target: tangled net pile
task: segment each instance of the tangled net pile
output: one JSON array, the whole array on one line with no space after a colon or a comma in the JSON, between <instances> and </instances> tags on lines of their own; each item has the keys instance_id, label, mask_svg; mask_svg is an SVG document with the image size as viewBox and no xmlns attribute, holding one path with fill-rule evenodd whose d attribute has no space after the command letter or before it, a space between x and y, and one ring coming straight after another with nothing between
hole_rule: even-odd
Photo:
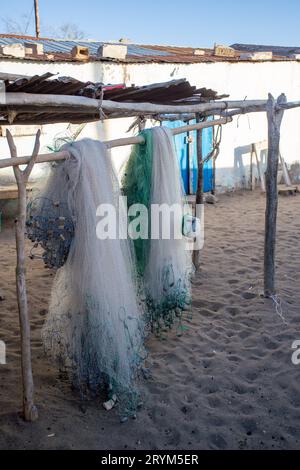
<instances>
[{"instance_id":1,"label":"tangled net pile","mask_svg":"<svg viewBox=\"0 0 300 470\"><path fill-rule=\"evenodd\" d=\"M134 415L140 401L137 384L140 366L145 358L143 310L138 297L130 240L110 239L99 240L96 235L97 219L97 208L102 204L107 204L115 208L123 230L125 230L127 217L126 208L119 204L120 188L105 146L99 142L87 139L63 147L70 155L70 159L54 165L45 187L41 190L41 195L28 209L28 235L45 249L44 258L49 265L60 267L57 271L52 288L49 310L42 332L42 336L45 349L68 374L75 388L79 390L83 398L91 392L97 394L102 390L109 391L118 397L118 404L121 417Z\"/></svg>"},{"instance_id":2,"label":"tangled net pile","mask_svg":"<svg viewBox=\"0 0 300 470\"><path fill-rule=\"evenodd\" d=\"M148 238L134 240L137 268L146 296L148 319L153 331L159 335L162 330L176 324L181 328L182 312L188 309L191 302L190 279L192 272L192 265L191 254L187 247L187 243L184 237L177 238L175 234L176 222L182 231L186 207L184 203L184 191L177 156L175 150L173 137L169 130L163 127L156 127L145 130L141 133L146 143L134 146L126 167L123 182L124 193L127 197L128 208L136 204L143 204L148 210ZM160 230L159 238L151 238L151 228L154 224L150 217L152 205L166 205L170 208L175 204L181 210L174 217L176 221L171 228L169 239L164 239Z\"/></svg>"},{"instance_id":3,"label":"tangled net pile","mask_svg":"<svg viewBox=\"0 0 300 470\"><path fill-rule=\"evenodd\" d=\"M95 392L103 388L118 398L120 414L126 416L134 415L140 400L136 381L146 355L144 347L145 334L149 326L158 335L175 323L181 328L182 313L191 304L190 279L192 271L192 262L184 237L177 238L174 226L179 226L181 234L185 220L184 195L180 172L171 133L166 128L156 128L142 132L146 143L135 147L129 160L124 179L124 191L129 206L140 202L149 210L155 205L177 206L180 210L174 217L175 221L168 239L163 237L132 240L119 235L128 233L127 209L121 195L119 184L106 148L102 143L87 138L62 147L70 154L70 159L53 165L51 174L39 197L33 200L28 206L27 233L35 248L42 247L43 251L42 258L46 266L57 270L52 290L48 316L42 331L43 340L46 351L59 362L61 369L66 369L73 384L84 395L91 390ZM120 231L114 237L97 238L99 206L102 212L103 205L115 209ZM149 217L149 229L157 225Z\"/></svg>"},{"instance_id":4,"label":"tangled net pile","mask_svg":"<svg viewBox=\"0 0 300 470\"><path fill-rule=\"evenodd\" d=\"M41 257L34 252L39 246L44 250L41 256L44 262L46 267L57 269L64 265L68 257L72 240L74 236L74 223L66 203L56 202L44 197L39 197L29 202L27 209L27 213L26 228L27 236L34 244L31 254L31 258Z\"/></svg>"}]
</instances>

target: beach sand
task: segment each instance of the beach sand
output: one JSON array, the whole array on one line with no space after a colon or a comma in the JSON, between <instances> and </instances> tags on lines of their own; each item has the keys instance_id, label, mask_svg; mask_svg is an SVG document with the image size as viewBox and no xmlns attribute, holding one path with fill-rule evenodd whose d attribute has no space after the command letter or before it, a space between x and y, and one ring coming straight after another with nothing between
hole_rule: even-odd
<instances>
[{"instance_id":1,"label":"beach sand","mask_svg":"<svg viewBox=\"0 0 300 470\"><path fill-rule=\"evenodd\" d=\"M5 298L0 304L0 339L7 343L7 365L0 365L0 449L259 449L300 449L300 367L292 364L292 342L300 338L300 196L280 197L279 206L277 257L278 294L282 304L282 311L276 308L274 302L261 296L263 285L263 258L265 198L259 193L244 192L221 196L217 205L205 205L205 245L201 255L202 259L201 270L193 281L193 305L192 318L186 322L188 328L179 338L174 330L166 340L151 338L148 343L151 377L140 385L145 402L136 419L120 424L116 409L106 413L99 399L82 403L64 377L60 377L56 367L44 355L40 337L40 330L47 312L47 305L54 274L44 268L41 261L28 259L28 295L32 329L32 346L36 401L39 411L39 420L32 424L24 422L21 417L20 340L14 279L15 267L15 249L13 232L7 225L0 235L0 291Z\"/></svg>"}]
</instances>

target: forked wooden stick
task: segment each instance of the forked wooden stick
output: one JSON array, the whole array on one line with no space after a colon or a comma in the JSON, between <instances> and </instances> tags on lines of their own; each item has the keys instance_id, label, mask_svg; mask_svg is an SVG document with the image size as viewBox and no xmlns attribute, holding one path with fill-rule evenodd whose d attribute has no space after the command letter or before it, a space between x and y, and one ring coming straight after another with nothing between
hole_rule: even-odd
<instances>
[{"instance_id":1,"label":"forked wooden stick","mask_svg":"<svg viewBox=\"0 0 300 470\"><path fill-rule=\"evenodd\" d=\"M22 372L23 394L23 410L25 421L35 421L38 417L38 412L34 402L34 389L31 358L30 331L30 324L28 310L25 273L26 273L25 262L25 232L26 214L27 198L26 189L27 183L35 162L37 158L40 146L40 129L36 135L35 143L32 155L29 162L23 171L17 166L13 167L15 177L17 182L19 198L18 199L18 216L16 220L16 240L17 256L16 279L17 295L21 336L21 358ZM8 129L6 135L12 159L17 157L17 150L11 134Z\"/></svg>"},{"instance_id":2,"label":"forked wooden stick","mask_svg":"<svg viewBox=\"0 0 300 470\"><path fill-rule=\"evenodd\" d=\"M270 93L267 105L268 131L268 156L266 176L266 202L265 225L264 267L264 293L265 297L271 297L276 294L275 277L275 259L276 237L277 214L278 198L277 180L279 153L280 135L280 129L286 102L286 96L282 93L276 101Z\"/></svg>"},{"instance_id":3,"label":"forked wooden stick","mask_svg":"<svg viewBox=\"0 0 300 470\"><path fill-rule=\"evenodd\" d=\"M203 153L202 149L203 137L202 128L197 131L196 143L197 141L197 157L198 175L197 179L196 200L196 206L203 203ZM200 259L200 250L194 247L193 254L193 262L196 272L199 271L201 262ZM196 114L196 121L197 123L201 122L201 116L198 114Z\"/></svg>"}]
</instances>

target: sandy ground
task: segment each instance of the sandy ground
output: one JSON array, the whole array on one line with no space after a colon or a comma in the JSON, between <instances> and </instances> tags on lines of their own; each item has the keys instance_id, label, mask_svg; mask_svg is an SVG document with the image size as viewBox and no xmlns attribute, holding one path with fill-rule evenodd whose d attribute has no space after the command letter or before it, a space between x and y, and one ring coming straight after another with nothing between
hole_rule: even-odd
<instances>
[{"instance_id":1,"label":"sandy ground","mask_svg":"<svg viewBox=\"0 0 300 470\"><path fill-rule=\"evenodd\" d=\"M258 193L253 194L249 192L222 197L217 205L206 207L206 241L202 256L202 267L193 284L193 316L184 335L178 338L173 332L166 342L152 338L149 342L149 357L153 377L143 383L144 405L136 419L120 425L116 411L105 412L98 400L82 403L53 365L44 357L40 337L40 329L45 317L53 276L37 261L28 261L28 286L32 328L33 363L40 420L33 424L24 423L19 414L21 401L19 333L14 281L15 252L12 231L7 228L0 235L0 288L6 299L0 302L0 338L7 343L7 365L0 365L0 448L13 449L267 449L300 449L300 366L291 364L292 342L300 337L300 239L300 196L280 197L277 258L278 272L278 290L282 303L283 320L278 314L272 301L261 298L264 215L264 198Z\"/></svg>"}]
</instances>

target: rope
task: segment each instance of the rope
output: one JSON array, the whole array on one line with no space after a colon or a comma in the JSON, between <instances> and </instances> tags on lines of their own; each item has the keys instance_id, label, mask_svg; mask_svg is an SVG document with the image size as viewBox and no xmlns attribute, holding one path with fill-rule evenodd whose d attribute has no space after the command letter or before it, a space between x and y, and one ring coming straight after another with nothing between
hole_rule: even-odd
<instances>
[{"instance_id":1,"label":"rope","mask_svg":"<svg viewBox=\"0 0 300 470\"><path fill-rule=\"evenodd\" d=\"M211 151L203 160L203 164L207 163L210 159L216 159L220 151L220 146L222 138L222 125L218 125L216 135L213 142L213 147Z\"/></svg>"},{"instance_id":2,"label":"rope","mask_svg":"<svg viewBox=\"0 0 300 470\"><path fill-rule=\"evenodd\" d=\"M287 322L283 314L282 303L282 302L279 296L275 294L274 294L270 296L270 297L273 302L274 303L276 312L281 319L284 324L287 324Z\"/></svg>"}]
</instances>

